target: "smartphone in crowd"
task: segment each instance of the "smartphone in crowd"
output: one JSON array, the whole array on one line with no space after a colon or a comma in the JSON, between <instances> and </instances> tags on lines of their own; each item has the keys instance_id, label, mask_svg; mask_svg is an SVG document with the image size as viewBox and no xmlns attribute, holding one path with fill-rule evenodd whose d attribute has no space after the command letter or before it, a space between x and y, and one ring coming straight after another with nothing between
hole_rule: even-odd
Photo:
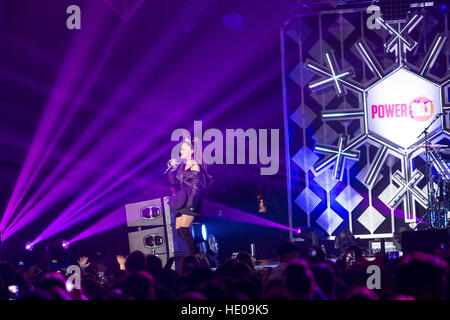
<instances>
[{"instance_id":1,"label":"smartphone in crowd","mask_svg":"<svg viewBox=\"0 0 450 320\"><path fill-rule=\"evenodd\" d=\"M11 285L9 286L8 287L8 291L9 289L10 296L9 300L16 300L18 297L19 293L19 289L17 285Z\"/></svg>"},{"instance_id":2,"label":"smartphone in crowd","mask_svg":"<svg viewBox=\"0 0 450 320\"><path fill-rule=\"evenodd\" d=\"M388 259L389 260L394 260L399 258L402 257L402 252L391 252L390 254L389 252Z\"/></svg>"},{"instance_id":3,"label":"smartphone in crowd","mask_svg":"<svg viewBox=\"0 0 450 320\"><path fill-rule=\"evenodd\" d=\"M355 264L356 260L355 256L355 252L353 250L349 250L351 251L346 252L345 257L345 262L347 267L349 267Z\"/></svg>"}]
</instances>

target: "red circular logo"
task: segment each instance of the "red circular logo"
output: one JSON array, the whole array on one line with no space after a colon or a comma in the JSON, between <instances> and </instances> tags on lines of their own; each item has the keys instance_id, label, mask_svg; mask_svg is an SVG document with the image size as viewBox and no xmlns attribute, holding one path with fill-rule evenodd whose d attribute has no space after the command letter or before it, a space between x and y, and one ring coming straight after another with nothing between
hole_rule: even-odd
<instances>
[{"instance_id":1,"label":"red circular logo","mask_svg":"<svg viewBox=\"0 0 450 320\"><path fill-rule=\"evenodd\" d=\"M431 100L425 97L418 97L411 102L409 108L411 118L412 118L418 121L425 121L429 120L432 116L433 114L434 108L433 104Z\"/></svg>"}]
</instances>

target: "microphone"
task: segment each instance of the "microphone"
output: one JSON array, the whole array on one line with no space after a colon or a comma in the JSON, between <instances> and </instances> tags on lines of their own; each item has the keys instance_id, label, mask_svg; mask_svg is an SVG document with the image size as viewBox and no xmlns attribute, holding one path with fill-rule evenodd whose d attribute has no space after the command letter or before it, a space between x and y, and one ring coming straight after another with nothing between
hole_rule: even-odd
<instances>
[{"instance_id":1,"label":"microphone","mask_svg":"<svg viewBox=\"0 0 450 320\"><path fill-rule=\"evenodd\" d=\"M172 169L178 167L179 164L176 159L170 159L167 164L167 169L165 170L163 174L165 174L171 170ZM173 160L174 160L172 164L171 161Z\"/></svg>"}]
</instances>

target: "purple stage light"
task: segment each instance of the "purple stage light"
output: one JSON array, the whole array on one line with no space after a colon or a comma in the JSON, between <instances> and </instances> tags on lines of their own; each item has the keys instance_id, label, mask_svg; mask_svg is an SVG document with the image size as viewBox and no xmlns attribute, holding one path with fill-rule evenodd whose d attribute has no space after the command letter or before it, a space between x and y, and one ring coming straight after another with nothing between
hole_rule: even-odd
<instances>
[{"instance_id":1,"label":"purple stage light","mask_svg":"<svg viewBox=\"0 0 450 320\"><path fill-rule=\"evenodd\" d=\"M69 241L63 240L61 244L62 247L67 250L68 249L70 245Z\"/></svg>"},{"instance_id":2,"label":"purple stage light","mask_svg":"<svg viewBox=\"0 0 450 320\"><path fill-rule=\"evenodd\" d=\"M231 208L219 203L210 201L211 200L204 200L204 208L205 216L219 217L223 219L235 221L245 223L259 225L268 227L297 232L298 228L297 229L286 226L261 217L256 215L251 214L237 209ZM219 216L210 214L213 212L217 212L218 211L222 212Z\"/></svg>"},{"instance_id":3,"label":"purple stage light","mask_svg":"<svg viewBox=\"0 0 450 320\"><path fill-rule=\"evenodd\" d=\"M7 237L15 233L59 204L66 201L66 195L77 194L73 201L42 238L46 238L96 215L101 212L93 212L90 206L94 206L99 210L106 208L104 197L111 191L129 178L135 172L125 170L135 166L135 162L142 154L142 148L135 146L127 156L127 161L113 154L101 150L114 150L117 145L117 137L132 131L132 129L115 126L112 134L107 134L108 140L115 142L108 145L96 139L105 127L111 124L110 119L118 119L119 124L129 122L131 114L136 119L142 118L142 109L139 114L118 112L121 106L130 104L134 105L136 100L146 110L151 106L170 105L175 107L179 104L178 100L168 99L162 92L167 92L166 86L174 74L184 74L185 70L181 68L167 70L166 81L157 81L164 84L152 89L146 99L135 99L137 91L142 89L140 82L150 74L161 75L158 68L176 56L180 66L186 65L189 69L200 66L204 63L192 63L193 58L203 47L193 48L185 58L179 57L176 45L175 37L166 33L157 41L153 41L146 50L142 50L142 60L135 64L135 68L121 81L122 85L114 90L115 94L102 105L101 114L77 141L81 141L75 148L71 148L58 163L64 164L51 172L51 178L45 180L29 201L22 203L22 196L28 189L28 184L18 186L20 193L15 197L4 223L7 228ZM227 58L232 62L219 69L208 85L198 90L179 93L183 97L183 108L192 111L211 105L215 107L209 112L204 114L204 121L218 118L232 107L237 105L278 76L278 66L253 73L250 81L223 97L222 88L234 86L238 75L240 78L243 67L252 64L254 54L260 52L267 45L265 36L256 45L245 41L242 48L247 53L243 58L237 54L235 56L227 54ZM107 170L112 173L103 175L85 190L80 191L76 182L93 178L85 174L102 165L104 159L119 159L116 166ZM166 118L164 111L153 116L164 121L158 122L157 136L152 132L152 137L155 141L172 130L174 124L179 124L183 118L173 114ZM42 147L48 139L42 139L38 149L33 155L29 170L25 176L29 181L34 180L35 172L40 172L41 166L40 157L48 158L48 155ZM83 74L70 74L74 84L80 75L86 83L91 84L100 70L99 64L87 81ZM75 102L75 106L85 105L84 98L90 90L91 85L84 85ZM60 111L64 106L57 104L58 100L48 104ZM177 29L176 23L168 23L173 34ZM56 87L70 87L68 83L64 85L58 82ZM161 149L155 143L148 150ZM66 67L62 69L61 77L65 76ZM45 132L54 132L52 128L47 128ZM220 101L214 98L220 93ZM67 63L72 63L72 59L67 59ZM21 209L18 215L15 209ZM47 136L40 133L36 136ZM161 61L156 65L154 61ZM86 158L86 151L90 152ZM145 163L152 164L151 160ZM66 220L71 223L66 225ZM218 48L216 53L220 53Z\"/></svg>"},{"instance_id":4,"label":"purple stage light","mask_svg":"<svg viewBox=\"0 0 450 320\"><path fill-rule=\"evenodd\" d=\"M75 203L73 203L66 211L70 212L70 215L76 214L76 213L85 208L90 204L122 182L125 179L121 178L114 183L109 185L99 193L98 192L99 188L101 191L102 187L98 184L96 184L96 188L91 188L90 192L85 193L84 195L77 199ZM20 227L23 227L23 223L19 226L15 226L9 230L8 230L10 234L17 232ZM30 219L26 219L29 223L32 217L28 214L26 215ZM33 208L35 213L37 211L43 211L41 210L34 210L38 208ZM76 205L82 205L78 209L74 209L78 206ZM107 179L100 179L100 181L105 180L109 180ZM89 197L95 197L91 198L88 202ZM53 196L50 198L58 198ZM112 178L109 175L108 178ZM60 187L55 189L61 189ZM14 225L14 223L10 224ZM124 175L127 176L127 174Z\"/></svg>"},{"instance_id":5,"label":"purple stage light","mask_svg":"<svg viewBox=\"0 0 450 320\"><path fill-rule=\"evenodd\" d=\"M161 147L153 156L146 159L128 171L123 173L120 177L117 177L115 181L106 186L100 186L97 182L87 189L84 194L73 202L69 204L67 208L48 226L38 236L34 241L35 243L40 242L52 236L78 224L98 214L113 201L117 201L117 199L111 197L107 200L99 200L105 196L120 185L129 180L141 170L154 160L158 156L163 154L168 151ZM129 196L129 194L134 192L129 188L123 188L123 190L119 190L120 198ZM16 232L17 230L12 230L9 232ZM109 175L109 179L114 178ZM104 180L102 176L100 181Z\"/></svg>"},{"instance_id":6,"label":"purple stage light","mask_svg":"<svg viewBox=\"0 0 450 320\"><path fill-rule=\"evenodd\" d=\"M52 139L55 133L55 128L61 127L62 119L72 120L72 117L67 117L67 111L66 104L68 100L72 98L72 91L75 84L89 57L89 52L92 47L96 43L98 28L93 28L94 32L81 32L75 37L71 46L77 50L70 48L67 56L63 62L56 82L50 94L42 119L36 132L26 158L7 205L6 210L0 223L1 229L5 228L7 224L11 219L43 166L45 161L49 156L55 145L56 141ZM98 4L88 12L94 12L96 14L86 15L86 23L97 24L101 24L106 16L106 12L99 13L97 10ZM79 68L72 68L76 64Z\"/></svg>"},{"instance_id":7,"label":"purple stage light","mask_svg":"<svg viewBox=\"0 0 450 320\"><path fill-rule=\"evenodd\" d=\"M103 218L92 225L70 240L70 244L93 236L113 229L126 224L126 220L125 216L124 207L120 207L110 213Z\"/></svg>"},{"instance_id":8,"label":"purple stage light","mask_svg":"<svg viewBox=\"0 0 450 320\"><path fill-rule=\"evenodd\" d=\"M151 65L146 64L142 64L146 61L141 61L125 82L126 83L110 100L102 110L102 115L96 123L84 133L82 138L78 139L76 146L64 157L63 162L70 162L77 158L76 155L85 144L93 141L93 137L97 134L102 125L109 119L113 110L121 105L127 97L131 96L130 87L133 87L144 74L144 70ZM51 189L41 201L34 205L32 204L38 197L37 195L44 190L39 189L37 193L33 196L32 200L26 203L25 206L8 226L7 234L10 236L48 210L47 206L54 204L54 200L61 197L57 190L62 190L67 187L72 178L66 176L62 179L53 185ZM94 159L99 159L99 154L95 154L91 158L87 157L83 158L82 163L75 166L69 173L82 173L87 163L96 163ZM144 148L142 142L140 147L134 148L127 155L128 161L139 155L138 151L142 152ZM109 170L114 174L104 175L105 179L99 180L117 180L117 175L122 170ZM117 137L123 137L124 130L119 128L115 131L116 137L111 137L108 141L117 141ZM60 170L66 166L59 166L52 174L52 178L56 177ZM141 106L149 103L148 98L142 100ZM106 188L97 182L95 187L100 188ZM120 165L125 166L130 164L123 160ZM103 150L97 142L98 147L93 150ZM98 194L98 189L93 192L96 197ZM173 116L171 120L176 122L177 118ZM20 219L26 214L27 219ZM86 203L78 198L78 202ZM109 159L117 157L108 156ZM44 182L47 186L48 179ZM144 59L148 62L152 59ZM110 182L104 184L110 186ZM149 150L149 145L145 148ZM83 196L93 196L85 194Z\"/></svg>"},{"instance_id":9,"label":"purple stage light","mask_svg":"<svg viewBox=\"0 0 450 320\"><path fill-rule=\"evenodd\" d=\"M32 251L34 247L34 246L31 242L27 242L25 245L25 249L28 251Z\"/></svg>"},{"instance_id":10,"label":"purple stage light","mask_svg":"<svg viewBox=\"0 0 450 320\"><path fill-rule=\"evenodd\" d=\"M90 128L84 133L82 138L78 139L76 146L70 150L61 163L52 173L51 178L46 180L37 191L11 223L8 226L7 221L11 219L19 201L14 191L9 207L13 206L16 201L16 207L7 209L7 213L3 217L1 224L8 227L8 236L10 236L44 213L49 210L35 210L35 203L37 199L46 199L51 198L49 205L54 205L55 199L61 198L57 195L48 195L53 189L61 189L61 186L54 183L56 177L60 176L60 173L67 169L74 159L78 160L80 157L79 152L85 148L87 143L91 143L111 118L111 116L117 117L119 113L114 111L128 102L128 98L137 96L132 89L138 86L142 78L150 74L160 74L154 71L160 64L152 63L168 57L168 52L177 42L173 40L177 31L177 17L172 17L173 20L167 21L170 29L161 36L162 33L157 33L160 41L149 43L143 52L142 57L136 64L127 77L121 81L122 85L114 90L116 94L112 95L110 100L102 107L102 113ZM90 85L85 85L75 100L77 107L81 104L85 104L84 99L101 68L103 66L114 46L120 38L122 32L126 28L122 28L112 37L108 35L108 47L103 54L99 63L94 67L95 72L91 73L88 80L84 79L84 83ZM79 63L73 61L72 57L68 57L64 60L71 65L79 65ZM20 181L16 184L16 189L25 189ZM49 149L46 145L46 148L39 148L41 153ZM65 68L61 73L61 77L65 78ZM29 182L32 180L30 175L25 175ZM27 160L33 161L40 157L34 156L32 160L27 158ZM44 197L41 197L45 191L48 194ZM73 173L78 170L72 170L68 173ZM67 188L67 180L63 187ZM148 97L144 102L148 104ZM68 50L78 52L81 50ZM22 219L23 215L27 218ZM97 10L91 10L93 13ZM93 28L96 30L101 28ZM114 37L114 41L110 40ZM116 130L120 132L124 130Z\"/></svg>"},{"instance_id":11,"label":"purple stage light","mask_svg":"<svg viewBox=\"0 0 450 320\"><path fill-rule=\"evenodd\" d=\"M87 103L85 100L89 91L93 86L109 57L113 53L118 41L122 35L123 29L120 28L109 38L108 45L98 59L96 64L84 81L83 86L77 96L72 99L74 102L70 107L65 109L66 111L65 118L60 121L51 138L53 140L46 145L45 154L41 156L40 163L35 169L35 173L39 171L44 162L50 154L56 143L57 143L72 119L74 114L79 110L80 106ZM15 225L21 219L43 194L47 190L54 184L56 179L67 167L68 160L73 160L73 157L65 157L51 173L44 182L39 187L32 196L25 204L23 208L16 215L13 220L9 223L8 228ZM35 175L31 175L29 179L28 183L32 181ZM27 191L28 185L23 188Z\"/></svg>"},{"instance_id":12,"label":"purple stage light","mask_svg":"<svg viewBox=\"0 0 450 320\"><path fill-rule=\"evenodd\" d=\"M302 232L300 227L298 228L297 228L296 232L298 235Z\"/></svg>"},{"instance_id":13,"label":"purple stage light","mask_svg":"<svg viewBox=\"0 0 450 320\"><path fill-rule=\"evenodd\" d=\"M124 181L124 177L128 178L137 172L147 164L156 158L155 155L146 159L142 165L139 165L139 170L129 170L134 172L130 175L125 173L121 178L120 174L130 162L147 150L152 148L148 145L148 141L140 141L138 145L127 153L125 158L118 161L116 167L107 174L103 176L83 194L74 200L65 211L63 215L68 213L73 214L81 210L80 206L84 208L91 204L100 197L106 194L111 190ZM73 177L64 177L54 184L53 188L38 203L33 206L33 201L28 202L15 219L9 224L7 232L8 236L13 234L45 212L54 204L54 202L64 196L65 191L73 181ZM95 163L95 159L100 159L105 156L102 152L103 149L110 149L107 144L111 144L111 141L116 141L124 134L117 134L121 130L116 130L109 135L109 139L105 139L97 142L98 148L93 148L89 156L82 159L71 171L71 173L77 172L82 173L86 171L85 168L90 166L91 163ZM64 159L67 163L67 158L76 159L71 157L73 154L73 148L70 152L71 156L67 155ZM164 153L163 147L155 154L160 155ZM26 214L26 219L16 219L21 216ZM78 139L77 147L81 146L79 143L82 139ZM92 137L90 134L88 140L92 141ZM62 168L58 166L57 171ZM87 137L85 133L83 138ZM47 179L44 184L48 183ZM110 156L108 158L116 158ZM137 125L133 124L134 128ZM101 146L104 142L104 147Z\"/></svg>"}]
</instances>

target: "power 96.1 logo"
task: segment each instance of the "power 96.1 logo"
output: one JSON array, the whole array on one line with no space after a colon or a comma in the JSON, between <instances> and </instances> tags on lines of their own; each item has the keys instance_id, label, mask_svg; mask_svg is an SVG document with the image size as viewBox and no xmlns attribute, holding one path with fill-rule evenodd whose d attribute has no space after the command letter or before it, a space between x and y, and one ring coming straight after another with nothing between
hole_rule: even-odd
<instances>
[{"instance_id":1,"label":"power 96.1 logo","mask_svg":"<svg viewBox=\"0 0 450 320\"><path fill-rule=\"evenodd\" d=\"M433 104L431 100L425 97L418 97L411 102L409 108L411 118L415 119L417 121L421 121L421 122L429 120L432 116L433 114L434 108Z\"/></svg>"}]
</instances>

